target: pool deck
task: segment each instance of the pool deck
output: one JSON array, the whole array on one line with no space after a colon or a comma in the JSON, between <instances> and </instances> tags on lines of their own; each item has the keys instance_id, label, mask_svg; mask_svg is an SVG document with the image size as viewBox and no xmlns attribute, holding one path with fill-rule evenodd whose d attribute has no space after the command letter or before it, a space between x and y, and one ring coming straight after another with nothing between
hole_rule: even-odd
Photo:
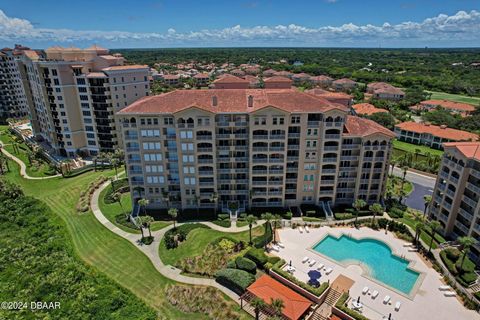
<instances>
[{"instance_id":1,"label":"pool deck","mask_svg":"<svg viewBox=\"0 0 480 320\"><path fill-rule=\"evenodd\" d=\"M292 261L292 265L296 268L294 275L301 281L308 281L308 271L317 268L320 263L324 264L326 268L330 267L334 269L328 276L323 271L320 283L329 280L331 284L341 273L355 281L350 290L350 296L354 298L360 297L360 302L364 305L362 314L373 320L381 319L391 313L393 319L402 319L469 320L480 319L480 315L473 311L467 310L456 297L445 297L438 288L444 284L439 274L433 269L427 266L417 253L408 251L409 248L403 246L406 242L397 238L390 232L386 235L384 231L376 231L369 228L337 228L323 227L319 228L310 228L310 233L300 233L298 229L287 228L278 230L281 242L286 246L278 252L272 252L288 262ZM364 269L357 264L345 265L340 264L310 249L328 234L338 237L345 234L357 239L364 238L371 238L383 241L388 244L394 253L413 262L409 265L415 270L422 273L421 279L417 281L416 287L412 291L412 295L408 297L390 288L378 281L374 281L364 274ZM376 299L372 299L370 294L363 295L362 290L367 285L371 294L376 289L379 293ZM301 262L305 256L317 260L316 264L311 267L306 263ZM385 295L391 296L390 304L383 304ZM401 307L398 312L394 310L396 302L401 301Z\"/></svg>"}]
</instances>

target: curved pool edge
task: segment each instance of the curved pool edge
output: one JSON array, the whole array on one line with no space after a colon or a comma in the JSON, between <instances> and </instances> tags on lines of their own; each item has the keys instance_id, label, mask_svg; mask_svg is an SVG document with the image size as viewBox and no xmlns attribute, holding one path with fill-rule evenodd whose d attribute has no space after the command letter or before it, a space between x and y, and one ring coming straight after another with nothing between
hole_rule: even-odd
<instances>
[{"instance_id":1,"label":"curved pool edge","mask_svg":"<svg viewBox=\"0 0 480 320\"><path fill-rule=\"evenodd\" d=\"M362 271L361 276L385 288L403 296L411 300L413 300L426 276L426 273L415 268L416 261L414 261L403 256L389 244L382 239L376 238L371 236L365 237L356 237L349 233L341 232L338 236L329 232L327 232L317 241L310 247L307 250L324 258L344 268L346 268L351 265L359 265ZM317 251L314 248L328 236L339 239L343 236L349 237L354 240L359 241L366 239L370 239L381 242L388 247L392 255L408 262L407 268L419 274L417 279L408 294L389 285L369 275L361 265L360 261L353 259L350 261L358 261L358 263L343 263Z\"/></svg>"}]
</instances>

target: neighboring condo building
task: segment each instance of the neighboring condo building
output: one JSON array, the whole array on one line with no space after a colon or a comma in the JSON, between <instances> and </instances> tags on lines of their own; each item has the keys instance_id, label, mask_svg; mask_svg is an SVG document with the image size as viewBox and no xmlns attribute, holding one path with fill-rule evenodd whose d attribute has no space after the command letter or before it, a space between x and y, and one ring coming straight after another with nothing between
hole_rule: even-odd
<instances>
[{"instance_id":1,"label":"neighboring condo building","mask_svg":"<svg viewBox=\"0 0 480 320\"><path fill-rule=\"evenodd\" d=\"M8 118L20 118L27 117L29 113L28 102L28 98L24 89L22 76L24 75L17 61L17 57L25 50L29 50L30 49L19 45L15 45L14 49L6 48L0 49L0 123L5 123Z\"/></svg>"},{"instance_id":2,"label":"neighboring condo building","mask_svg":"<svg viewBox=\"0 0 480 320\"><path fill-rule=\"evenodd\" d=\"M124 65L125 59L119 54L110 55L109 50L96 46L85 49L54 47L46 49L44 52L26 51L22 56L19 63L24 67L28 80L28 90L32 100L30 111L33 132L37 140L42 141L55 153L64 156L72 157L77 154L94 155L99 153L112 151L117 146L121 147L122 139L115 123L114 114L136 100L149 94L148 67L143 65Z\"/></svg>"},{"instance_id":3,"label":"neighboring condo building","mask_svg":"<svg viewBox=\"0 0 480 320\"><path fill-rule=\"evenodd\" d=\"M158 96L146 97L132 104L117 114L117 119L122 122L129 179L134 203L143 197L150 200L150 208L165 208L172 205L179 208L216 207L226 209L232 201L241 207L286 207L309 203L324 206L328 212L329 207L342 204L351 205L355 199L360 198L370 203L382 201L391 149L392 132L370 120L348 115L349 108L293 89L212 89L175 91Z\"/></svg>"},{"instance_id":4,"label":"neighboring condo building","mask_svg":"<svg viewBox=\"0 0 480 320\"><path fill-rule=\"evenodd\" d=\"M464 236L471 236L477 240L477 244L471 248L471 252L477 264L480 263L480 142L453 142L444 144L444 153L440 169L432 197L432 202L428 213L442 224L444 235L451 237L455 239Z\"/></svg>"},{"instance_id":5,"label":"neighboring condo building","mask_svg":"<svg viewBox=\"0 0 480 320\"><path fill-rule=\"evenodd\" d=\"M479 137L476 134L465 131L449 128L444 125L438 126L427 123L418 123L411 121L405 122L395 125L394 131L398 138L398 140L421 145L425 145L437 149L442 149L442 144L446 142L463 141L477 141Z\"/></svg>"}]
</instances>

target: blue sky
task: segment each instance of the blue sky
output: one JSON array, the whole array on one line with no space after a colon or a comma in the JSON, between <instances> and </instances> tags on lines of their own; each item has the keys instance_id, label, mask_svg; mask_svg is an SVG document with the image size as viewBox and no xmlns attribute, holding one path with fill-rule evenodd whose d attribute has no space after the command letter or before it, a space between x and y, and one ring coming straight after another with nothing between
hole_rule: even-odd
<instances>
[{"instance_id":1,"label":"blue sky","mask_svg":"<svg viewBox=\"0 0 480 320\"><path fill-rule=\"evenodd\" d=\"M9 46L18 42L35 47L43 47L56 44L65 45L85 46L94 42L111 48L130 47L188 47L211 46L292 46L411 47L480 46L480 0L391 0L387 1L365 0L321 0L311 1L293 0L223 1L199 0L195 1L139 0L135 1L105 0L64 1L2 0L0 4L0 46Z\"/></svg>"}]
</instances>

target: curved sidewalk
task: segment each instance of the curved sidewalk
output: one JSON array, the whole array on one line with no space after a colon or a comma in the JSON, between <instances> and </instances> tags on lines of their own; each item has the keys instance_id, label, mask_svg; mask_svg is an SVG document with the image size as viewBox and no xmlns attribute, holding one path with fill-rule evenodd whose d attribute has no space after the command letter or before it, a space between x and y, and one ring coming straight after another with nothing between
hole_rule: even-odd
<instances>
[{"instance_id":1,"label":"curved sidewalk","mask_svg":"<svg viewBox=\"0 0 480 320\"><path fill-rule=\"evenodd\" d=\"M170 225L157 231L152 231L152 235L154 239L153 243L149 245L145 245L140 242L139 234L135 234L124 231L120 229L108 220L103 214L99 208L99 197L102 190L109 186L110 182L106 182L94 192L91 202L91 208L94 215L99 222L109 230L132 243L135 247L145 254L150 260L156 269L164 276L172 280L186 284L210 286L214 287L220 290L231 298L236 302L238 302L239 296L235 293L227 288L219 284L212 279L192 277L181 275L181 270L169 265L165 265L159 257L159 245L165 233L174 226ZM221 230L217 228L228 230L231 228L223 228L213 224L216 230ZM237 228L241 231L243 228Z\"/></svg>"},{"instance_id":2,"label":"curved sidewalk","mask_svg":"<svg viewBox=\"0 0 480 320\"><path fill-rule=\"evenodd\" d=\"M41 180L50 179L62 176L61 174L54 175L45 177L35 177L29 176L26 172L26 166L24 162L18 158L13 155L9 152L3 148L4 144L0 140L0 145L3 147L0 149L2 152L4 154L15 162L20 166L20 174L23 178L31 180Z\"/></svg>"}]
</instances>

